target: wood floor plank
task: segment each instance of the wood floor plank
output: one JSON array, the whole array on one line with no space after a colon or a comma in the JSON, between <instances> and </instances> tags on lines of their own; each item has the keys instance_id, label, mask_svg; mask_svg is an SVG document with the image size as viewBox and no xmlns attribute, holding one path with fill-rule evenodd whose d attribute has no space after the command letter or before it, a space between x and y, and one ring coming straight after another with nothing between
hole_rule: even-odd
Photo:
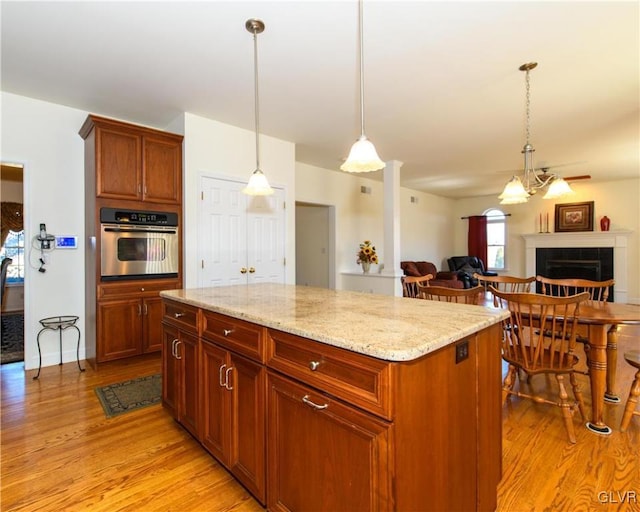
<instances>
[{"instance_id":1,"label":"wood floor plank","mask_svg":"<svg viewBox=\"0 0 640 512\"><path fill-rule=\"evenodd\" d=\"M94 391L95 387L161 371L159 356L146 356L106 364L80 374L75 363L43 368L40 380L32 381L33 372L25 372L20 362L0 366L1 421L0 462L1 491L0 510L5 511L84 511L99 512L132 511L256 512L264 509L158 405L112 418L106 418ZM513 397L503 406L503 478L499 487L498 512L543 511L640 511L640 420L633 419L627 433L618 431L624 405L605 405L605 421L615 430L611 436L604 437L589 433L575 417L577 444L571 445L568 440L559 408ZM619 351L640 348L640 327L624 326L619 336ZM634 372L620 357L618 364L618 392L625 400ZM540 390L555 383L537 375L528 385ZM580 376L587 405L590 411L588 378ZM623 493L635 492L635 501L630 500L631 495Z\"/></svg>"}]
</instances>

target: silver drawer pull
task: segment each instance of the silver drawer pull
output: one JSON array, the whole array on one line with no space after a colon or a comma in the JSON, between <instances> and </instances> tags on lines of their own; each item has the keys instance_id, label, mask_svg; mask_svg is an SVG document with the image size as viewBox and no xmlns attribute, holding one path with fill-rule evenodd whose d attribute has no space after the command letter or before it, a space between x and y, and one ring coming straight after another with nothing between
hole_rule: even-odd
<instances>
[{"instance_id":1,"label":"silver drawer pull","mask_svg":"<svg viewBox=\"0 0 640 512\"><path fill-rule=\"evenodd\" d=\"M311 361L309 364L309 369L310 367L311 371L315 371L319 368L320 364L320 362L316 361Z\"/></svg>"},{"instance_id":2,"label":"silver drawer pull","mask_svg":"<svg viewBox=\"0 0 640 512\"><path fill-rule=\"evenodd\" d=\"M223 329L223 333L225 337L230 335L233 331L232 329Z\"/></svg>"},{"instance_id":3,"label":"silver drawer pull","mask_svg":"<svg viewBox=\"0 0 640 512\"><path fill-rule=\"evenodd\" d=\"M308 395L305 395L302 399L303 402L313 408L317 410L322 410L328 408L328 404L320 405L316 404L310 400Z\"/></svg>"},{"instance_id":4,"label":"silver drawer pull","mask_svg":"<svg viewBox=\"0 0 640 512\"><path fill-rule=\"evenodd\" d=\"M184 314L186 313L175 313L174 316L176 318L180 318L186 315Z\"/></svg>"},{"instance_id":5,"label":"silver drawer pull","mask_svg":"<svg viewBox=\"0 0 640 512\"><path fill-rule=\"evenodd\" d=\"M223 382L223 378L222 374L225 368L226 368L226 364L224 364L220 366L219 371L219 383L221 387L226 387L225 384L225 382Z\"/></svg>"}]
</instances>

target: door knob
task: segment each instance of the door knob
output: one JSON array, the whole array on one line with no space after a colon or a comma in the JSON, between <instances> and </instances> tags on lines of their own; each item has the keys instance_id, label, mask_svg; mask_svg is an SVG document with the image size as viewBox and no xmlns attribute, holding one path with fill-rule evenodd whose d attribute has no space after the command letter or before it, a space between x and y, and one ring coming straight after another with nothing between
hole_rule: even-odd
<instances>
[{"instance_id":1,"label":"door knob","mask_svg":"<svg viewBox=\"0 0 640 512\"><path fill-rule=\"evenodd\" d=\"M241 275L242 274L246 274L247 273L247 269L244 267L243 266L240 270Z\"/></svg>"},{"instance_id":2,"label":"door knob","mask_svg":"<svg viewBox=\"0 0 640 512\"><path fill-rule=\"evenodd\" d=\"M255 271L256 271L254 267L250 267L249 269L249 273L255 273Z\"/></svg>"}]
</instances>

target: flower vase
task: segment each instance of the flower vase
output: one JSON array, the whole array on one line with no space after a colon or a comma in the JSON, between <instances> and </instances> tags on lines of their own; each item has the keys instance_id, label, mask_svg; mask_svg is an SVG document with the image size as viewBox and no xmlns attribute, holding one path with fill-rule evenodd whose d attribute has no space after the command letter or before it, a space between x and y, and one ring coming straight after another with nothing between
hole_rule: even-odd
<instances>
[{"instance_id":1,"label":"flower vase","mask_svg":"<svg viewBox=\"0 0 640 512\"><path fill-rule=\"evenodd\" d=\"M601 231L609 231L610 225L610 220L605 214L605 216L601 218L600 223L601 227Z\"/></svg>"},{"instance_id":2,"label":"flower vase","mask_svg":"<svg viewBox=\"0 0 640 512\"><path fill-rule=\"evenodd\" d=\"M370 262L363 261L361 262L363 271L364 274L368 274L370 270Z\"/></svg>"}]
</instances>

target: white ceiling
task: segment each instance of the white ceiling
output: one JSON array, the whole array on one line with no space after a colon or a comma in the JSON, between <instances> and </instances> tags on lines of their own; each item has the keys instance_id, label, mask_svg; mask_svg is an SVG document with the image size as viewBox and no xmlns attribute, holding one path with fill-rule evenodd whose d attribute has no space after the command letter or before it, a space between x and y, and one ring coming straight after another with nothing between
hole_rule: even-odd
<instances>
[{"instance_id":1,"label":"white ceiling","mask_svg":"<svg viewBox=\"0 0 640 512\"><path fill-rule=\"evenodd\" d=\"M590 174L596 182L640 176L640 83L639 2L421 1L364 1L365 100L366 131L383 160L402 160L401 185L451 198L498 193L512 172L521 168L524 139L525 74L517 69L524 62L537 61L539 66L531 72L531 135L537 166L553 165L564 176ZM184 111L250 130L254 128L253 41L243 25L251 17L263 18L267 29L259 36L260 132L296 143L296 160L336 170L359 134L358 33L358 5L356 1L235 1L223 2L1 2L1 86L4 91L54 102L100 114L163 128ZM368 176L380 178L380 171Z\"/></svg>"}]
</instances>

